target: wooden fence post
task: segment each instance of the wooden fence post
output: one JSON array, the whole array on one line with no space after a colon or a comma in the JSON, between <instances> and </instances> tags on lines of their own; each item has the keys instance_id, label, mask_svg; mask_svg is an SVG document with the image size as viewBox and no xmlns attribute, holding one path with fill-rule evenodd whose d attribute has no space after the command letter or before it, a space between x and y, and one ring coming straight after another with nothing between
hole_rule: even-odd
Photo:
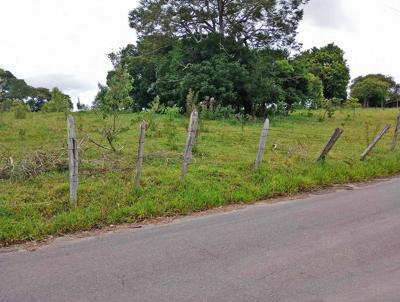
<instances>
[{"instance_id":1,"label":"wooden fence post","mask_svg":"<svg viewBox=\"0 0 400 302\"><path fill-rule=\"evenodd\" d=\"M343 132L343 130L339 128L336 128L333 133L326 145L322 151L319 157L316 162L320 162L320 161L324 160L327 155L333 147L337 141L341 136Z\"/></svg>"},{"instance_id":2,"label":"wooden fence post","mask_svg":"<svg viewBox=\"0 0 400 302\"><path fill-rule=\"evenodd\" d=\"M78 179L78 147L76 137L75 124L74 119L72 115L68 115L67 121L68 141L68 149L69 165L70 187L70 199L76 206L77 204Z\"/></svg>"},{"instance_id":3,"label":"wooden fence post","mask_svg":"<svg viewBox=\"0 0 400 302\"><path fill-rule=\"evenodd\" d=\"M362 154L360 159L363 160L364 160L369 153L379 141L386 133L390 128L392 126L389 124L384 127L384 128L374 139L371 143L365 150Z\"/></svg>"},{"instance_id":4,"label":"wooden fence post","mask_svg":"<svg viewBox=\"0 0 400 302\"><path fill-rule=\"evenodd\" d=\"M261 163L263 156L269 128L269 120L268 117L265 121L261 134L258 151L256 159L254 164L254 168L256 171L259 167Z\"/></svg>"},{"instance_id":5,"label":"wooden fence post","mask_svg":"<svg viewBox=\"0 0 400 302\"><path fill-rule=\"evenodd\" d=\"M138 189L140 181L140 177L142 168L143 160L144 149L145 133L146 125L143 121L140 125L140 133L139 138L138 153L136 167L136 171L134 183L134 191L135 193Z\"/></svg>"},{"instance_id":6,"label":"wooden fence post","mask_svg":"<svg viewBox=\"0 0 400 302\"><path fill-rule=\"evenodd\" d=\"M394 135L393 141L391 149L392 151L395 150L396 147L398 143L398 139L400 128L400 116L397 117L397 122L395 130Z\"/></svg>"},{"instance_id":7,"label":"wooden fence post","mask_svg":"<svg viewBox=\"0 0 400 302\"><path fill-rule=\"evenodd\" d=\"M187 168L192 155L192 151L195 141L196 134L198 123L198 114L196 110L191 113L190 119L188 133L185 149L184 151L183 162L181 173L181 182L183 182L185 178L187 172Z\"/></svg>"}]
</instances>

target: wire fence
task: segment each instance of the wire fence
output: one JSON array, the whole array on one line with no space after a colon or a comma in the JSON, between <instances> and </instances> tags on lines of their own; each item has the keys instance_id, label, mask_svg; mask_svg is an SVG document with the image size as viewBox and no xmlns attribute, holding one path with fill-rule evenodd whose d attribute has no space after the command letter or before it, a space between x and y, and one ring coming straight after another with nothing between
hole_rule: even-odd
<instances>
[{"instance_id":1,"label":"wire fence","mask_svg":"<svg viewBox=\"0 0 400 302\"><path fill-rule=\"evenodd\" d=\"M212 128L200 130L194 144L193 136L190 141L194 150L183 156L182 152L184 148L183 143L177 144L173 150L166 150L155 144L150 148L144 148L139 156L144 162L144 169L153 162L161 161L168 165L178 166L185 159L190 174L190 165L212 165L213 169L218 169L231 164L230 161L220 160L225 157L237 161L238 165L248 162L249 167L252 163L251 156L261 156L266 153L268 162L278 157L299 158L303 162L307 161L314 162L319 158L325 158L328 154L320 154L326 145L333 142L331 136L334 129L323 129L311 126L308 126L307 130L297 130L296 128L273 126L267 128L266 142L260 143L261 127L255 127L255 125L240 127L240 124L223 133L219 133ZM89 176L110 171L118 171L124 174L132 174L135 167L135 159L131 153L128 159L108 156L103 154L100 158L94 158L95 154L86 154L85 148L90 144L89 140L82 139L78 141L75 137L69 137L70 141L69 148L69 168L74 167L75 178L70 180L71 185L74 184L75 195L78 185L77 175L79 166L79 173L84 176ZM369 123L356 132L349 127L343 127L344 131L337 143L338 147L335 151L336 157L346 162L360 159L360 155L382 129L383 124L379 122L375 124ZM26 158L19 162L24 164L23 169L28 178L37 176L41 173L47 173L55 166L60 170L67 170L67 154L66 149L59 153L48 156L44 153L40 158L41 170L35 166L35 162L30 163ZM0 179L12 178L12 173L18 172L18 162L8 156L0 156ZM382 140L382 148L387 148L389 144L393 146L396 135L400 127L400 118L391 128L389 133L384 133L378 140ZM39 205L52 203L51 202L32 203ZM197 135L194 131L189 130L189 135ZM150 139L142 137L141 142L145 145L145 140ZM136 171L136 177L140 177L140 171ZM30 173L28 168L34 169L34 173ZM134 181L139 186L139 178ZM71 197L76 203L77 197ZM159 142L163 138L155 138ZM75 133L75 128L69 132ZM70 122L74 120L71 115ZM71 159L71 154L76 156ZM183 176L180 181L185 181ZM333 147L336 141L328 149ZM189 148L187 143L185 149ZM220 148L223 143L224 148ZM37 156L33 158L37 161Z\"/></svg>"}]
</instances>

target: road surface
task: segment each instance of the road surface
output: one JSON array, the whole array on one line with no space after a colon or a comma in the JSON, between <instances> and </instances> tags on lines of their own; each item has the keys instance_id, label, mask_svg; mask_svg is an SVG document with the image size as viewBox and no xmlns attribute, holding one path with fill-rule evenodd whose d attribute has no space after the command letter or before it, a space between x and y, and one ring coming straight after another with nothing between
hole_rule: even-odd
<instances>
[{"instance_id":1,"label":"road surface","mask_svg":"<svg viewBox=\"0 0 400 302\"><path fill-rule=\"evenodd\" d=\"M400 301L400 178L359 188L270 205L260 204L229 212L200 217L184 218L167 225L154 225L135 230L124 230L84 239L61 240L33 252L0 252L0 301L59 301L141 301L297 301L317 302L340 301Z\"/></svg>"}]
</instances>

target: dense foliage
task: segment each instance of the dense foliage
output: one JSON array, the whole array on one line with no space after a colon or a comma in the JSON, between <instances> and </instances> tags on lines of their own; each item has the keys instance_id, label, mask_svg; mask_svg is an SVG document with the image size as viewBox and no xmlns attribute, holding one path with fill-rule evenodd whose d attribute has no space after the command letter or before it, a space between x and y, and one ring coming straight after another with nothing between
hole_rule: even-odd
<instances>
[{"instance_id":1,"label":"dense foliage","mask_svg":"<svg viewBox=\"0 0 400 302\"><path fill-rule=\"evenodd\" d=\"M296 59L303 62L304 62L309 70L316 76L317 76L322 80L323 86L324 97L328 99L338 98L339 99L346 100L347 96L347 89L350 78L350 71L346 61L344 58L344 50L333 44L328 44L327 46L320 48L315 47L310 50L304 52Z\"/></svg>"},{"instance_id":2,"label":"dense foliage","mask_svg":"<svg viewBox=\"0 0 400 302\"><path fill-rule=\"evenodd\" d=\"M4 70L0 68L0 103L2 111L8 111L15 105L19 104L20 101L24 101L29 107L31 111L36 112L41 110L44 105L54 98L57 103L60 98L66 99L68 109L72 109L72 103L69 96L63 93L57 88L52 91L46 88L36 88L29 85L23 79L19 79L13 75L10 71ZM60 111L58 110L53 110L54 106L50 104L50 111ZM56 109L60 108L56 105Z\"/></svg>"},{"instance_id":3,"label":"dense foliage","mask_svg":"<svg viewBox=\"0 0 400 302\"><path fill-rule=\"evenodd\" d=\"M271 111L287 114L297 107L320 108L324 103L324 98L339 98L344 101L347 97L346 89L350 78L343 50L332 44L320 49L315 48L296 56L292 51L299 48L296 38L298 24L303 17L303 6L308 0L256 1L228 1L224 0L210 1L179 1L143 0L129 15L130 26L136 30L139 38L136 45L128 45L119 52L110 54L110 58L115 65L127 70L134 82L134 87L130 92L133 102L131 108L137 112L148 107L157 95L162 104L187 108L186 100L189 93L193 93L193 102L203 108L218 108L239 113L262 115ZM104 87L102 86L96 100L102 100Z\"/></svg>"},{"instance_id":4,"label":"dense foliage","mask_svg":"<svg viewBox=\"0 0 400 302\"><path fill-rule=\"evenodd\" d=\"M218 34L221 39L231 36L237 43L255 47L269 47L273 46L284 47L294 47L298 46L295 41L297 27L303 16L302 6L310 0L256 0L209 0L205 1L199 0L186 0L182 1L170 0L140 0L139 7L130 12L129 17L130 26L136 30L140 38L157 34L173 37L192 38L199 40L211 34Z\"/></svg>"},{"instance_id":5,"label":"dense foliage","mask_svg":"<svg viewBox=\"0 0 400 302\"><path fill-rule=\"evenodd\" d=\"M392 77L379 74L370 74L365 76L361 76L354 79L350 87L351 89L351 96L359 99L362 103L364 107L383 107L386 103L390 102L394 102L398 100L400 96L400 85L396 83Z\"/></svg>"},{"instance_id":6,"label":"dense foliage","mask_svg":"<svg viewBox=\"0 0 400 302\"><path fill-rule=\"evenodd\" d=\"M277 110L288 113L297 106L309 106L319 108L323 97L323 82L317 73L311 68L306 60L291 57L289 51L285 50L266 48L250 48L243 44L238 43L232 38L227 37L222 40L218 34L211 34L199 41L192 38L170 38L163 36L147 36L138 41L137 45L129 45L116 54L111 54L111 58L127 70L134 80L135 87L131 92L131 96L135 101L131 107L135 110L141 110L148 107L150 103L156 96L160 97L161 103L178 106L184 109L187 95L191 88L195 93L195 102L199 103L213 98L218 106L231 106L237 113L244 108L245 113L263 114L268 110ZM162 47L163 43L168 40L168 46ZM347 73L342 82L348 81ZM344 100L347 95L342 95Z\"/></svg>"}]
</instances>

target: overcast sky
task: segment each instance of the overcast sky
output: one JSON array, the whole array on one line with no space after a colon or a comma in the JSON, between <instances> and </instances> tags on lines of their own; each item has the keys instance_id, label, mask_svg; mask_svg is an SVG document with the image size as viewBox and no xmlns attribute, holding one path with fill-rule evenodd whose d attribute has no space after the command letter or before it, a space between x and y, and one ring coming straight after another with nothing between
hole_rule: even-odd
<instances>
[{"instance_id":1,"label":"overcast sky","mask_svg":"<svg viewBox=\"0 0 400 302\"><path fill-rule=\"evenodd\" d=\"M78 96L82 102L90 104L97 91L97 82L104 83L107 71L112 68L106 54L135 41L135 33L128 25L127 17L129 11L135 7L137 0L0 0L0 67L12 71L17 77L26 79L29 84L51 88L57 86L72 96L75 103ZM331 42L335 43L345 50L347 59L351 69L352 77L369 73L382 73L394 76L400 82L400 53L397 30L400 26L400 0L311 0L305 10L305 17L300 26L298 40L304 44L304 49L315 46L319 47Z\"/></svg>"}]
</instances>

